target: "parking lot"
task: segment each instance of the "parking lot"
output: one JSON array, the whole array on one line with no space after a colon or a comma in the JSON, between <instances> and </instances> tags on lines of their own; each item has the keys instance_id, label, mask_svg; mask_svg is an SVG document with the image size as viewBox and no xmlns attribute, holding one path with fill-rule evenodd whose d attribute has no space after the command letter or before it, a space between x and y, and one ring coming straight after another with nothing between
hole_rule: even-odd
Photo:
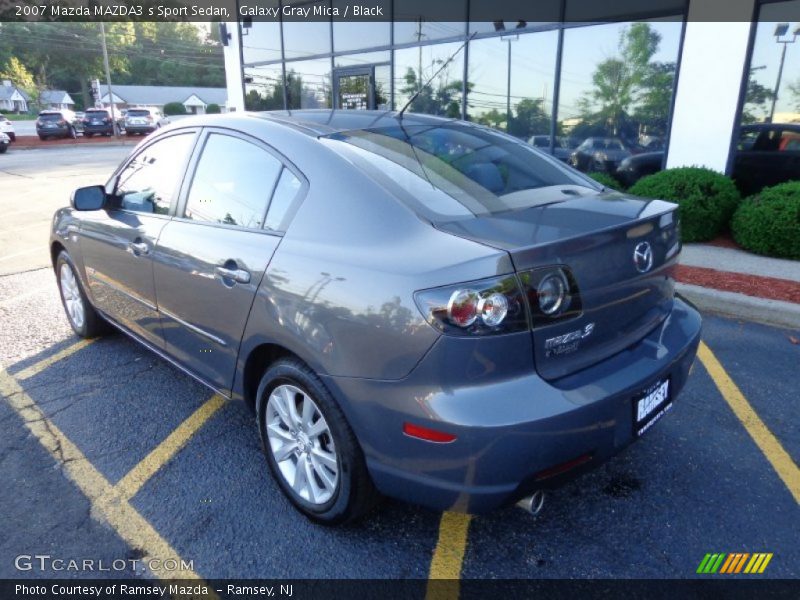
<instances>
[{"instance_id":1,"label":"parking lot","mask_svg":"<svg viewBox=\"0 0 800 600\"><path fill-rule=\"evenodd\" d=\"M86 343L73 335L61 308L47 250L47 231L53 210L67 202L70 188L103 181L129 148L111 147L11 151L0 160L0 202L6 218L0 226L0 429L0 502L6 519L0 543L0 577L91 576L98 573L19 571L14 562L19 555L49 554L54 557L105 560L154 558L183 560L189 567L144 573L139 562L111 575L218 578L692 578L706 553L774 553L764 574L732 577L800 578L800 425L796 376L800 358L800 333L706 315L703 344L687 386L670 414L633 446L602 467L549 494L542 513L535 518L513 507L480 517L438 513L388 500L364 523L332 530L313 525L296 513L268 475L252 413L243 405L225 401L120 333Z\"/></svg>"}]
</instances>

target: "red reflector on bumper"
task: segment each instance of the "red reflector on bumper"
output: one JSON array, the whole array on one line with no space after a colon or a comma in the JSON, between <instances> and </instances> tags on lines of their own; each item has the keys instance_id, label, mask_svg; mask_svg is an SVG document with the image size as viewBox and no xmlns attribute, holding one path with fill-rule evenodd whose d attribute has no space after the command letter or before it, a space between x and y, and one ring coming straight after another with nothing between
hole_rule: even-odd
<instances>
[{"instance_id":1,"label":"red reflector on bumper","mask_svg":"<svg viewBox=\"0 0 800 600\"><path fill-rule=\"evenodd\" d=\"M406 435L428 441L440 443L446 443L454 441L457 436L406 422L403 425L403 431Z\"/></svg>"},{"instance_id":2,"label":"red reflector on bumper","mask_svg":"<svg viewBox=\"0 0 800 600\"><path fill-rule=\"evenodd\" d=\"M559 475L564 473L588 462L592 459L592 454L587 453L569 461L551 467L540 472L534 477L538 481Z\"/></svg>"}]
</instances>

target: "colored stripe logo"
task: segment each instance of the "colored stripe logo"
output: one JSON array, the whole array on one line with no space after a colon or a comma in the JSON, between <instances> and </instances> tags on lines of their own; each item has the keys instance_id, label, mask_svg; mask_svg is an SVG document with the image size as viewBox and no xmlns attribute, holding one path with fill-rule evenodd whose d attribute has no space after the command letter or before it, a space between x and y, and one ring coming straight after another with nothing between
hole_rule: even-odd
<instances>
[{"instance_id":1,"label":"colored stripe logo","mask_svg":"<svg viewBox=\"0 0 800 600\"><path fill-rule=\"evenodd\" d=\"M773 553L708 553L704 557L697 569L697 574L737 574L741 573L748 574L762 574L773 557Z\"/></svg>"}]
</instances>

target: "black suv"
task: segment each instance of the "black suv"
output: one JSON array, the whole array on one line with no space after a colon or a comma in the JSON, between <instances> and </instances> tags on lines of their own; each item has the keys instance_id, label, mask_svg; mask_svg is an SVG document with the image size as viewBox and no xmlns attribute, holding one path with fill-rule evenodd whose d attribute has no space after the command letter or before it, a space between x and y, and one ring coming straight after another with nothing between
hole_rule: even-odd
<instances>
[{"instance_id":1,"label":"black suv","mask_svg":"<svg viewBox=\"0 0 800 600\"><path fill-rule=\"evenodd\" d=\"M83 122L84 137L91 137L96 134L110 136L115 134L114 126L110 109L98 108L92 108L85 111ZM124 119L120 112L116 111L116 119L117 131L122 132L124 129Z\"/></svg>"},{"instance_id":2,"label":"black suv","mask_svg":"<svg viewBox=\"0 0 800 600\"><path fill-rule=\"evenodd\" d=\"M39 113L36 123L36 132L40 139L44 141L49 138L77 138L77 132L75 124L75 116L73 112L65 109L66 110L44 110Z\"/></svg>"}]
</instances>

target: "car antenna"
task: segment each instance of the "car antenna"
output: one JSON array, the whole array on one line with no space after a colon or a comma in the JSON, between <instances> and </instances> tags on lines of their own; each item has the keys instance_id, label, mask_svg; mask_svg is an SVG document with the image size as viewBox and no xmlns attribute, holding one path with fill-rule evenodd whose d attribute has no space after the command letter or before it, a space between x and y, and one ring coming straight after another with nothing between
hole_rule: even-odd
<instances>
[{"instance_id":1,"label":"car antenna","mask_svg":"<svg viewBox=\"0 0 800 600\"><path fill-rule=\"evenodd\" d=\"M428 86L445 67L447 67L466 45L470 41L476 36L477 31L471 34L458 49L456 49L453 53L427 81L422 85L418 89L409 99L401 109L398 114L399 119L401 120L405 111L413 102L417 98L424 88Z\"/></svg>"}]
</instances>

